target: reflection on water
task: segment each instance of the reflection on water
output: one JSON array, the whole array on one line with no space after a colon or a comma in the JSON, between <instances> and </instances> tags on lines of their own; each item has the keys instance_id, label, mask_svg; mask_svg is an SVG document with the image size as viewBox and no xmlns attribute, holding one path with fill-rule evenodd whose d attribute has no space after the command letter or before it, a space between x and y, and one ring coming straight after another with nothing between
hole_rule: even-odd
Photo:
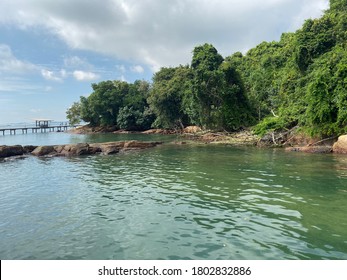
<instances>
[{"instance_id":1,"label":"reflection on water","mask_svg":"<svg viewBox=\"0 0 347 280\"><path fill-rule=\"evenodd\" d=\"M347 259L347 179L346 174L347 162L345 157L286 153L280 150L241 149L226 147L164 145L155 149L111 156L101 156L45 159L29 158L22 161L0 163L1 186L0 191L1 242L0 259L251 259Z\"/></svg>"}]
</instances>

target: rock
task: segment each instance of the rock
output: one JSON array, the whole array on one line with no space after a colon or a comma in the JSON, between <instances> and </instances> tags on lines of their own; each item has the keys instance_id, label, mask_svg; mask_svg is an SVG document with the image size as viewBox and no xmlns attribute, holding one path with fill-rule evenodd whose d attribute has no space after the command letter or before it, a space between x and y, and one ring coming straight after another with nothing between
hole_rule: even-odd
<instances>
[{"instance_id":1,"label":"rock","mask_svg":"<svg viewBox=\"0 0 347 280\"><path fill-rule=\"evenodd\" d=\"M9 146L3 145L4 146L0 146L0 158L10 157L15 156L19 156L24 154L24 150L22 146L18 145L13 146Z\"/></svg>"},{"instance_id":2,"label":"rock","mask_svg":"<svg viewBox=\"0 0 347 280\"><path fill-rule=\"evenodd\" d=\"M27 146L23 146L24 152L25 153L30 153L37 148L37 146L29 145L25 145Z\"/></svg>"},{"instance_id":3,"label":"rock","mask_svg":"<svg viewBox=\"0 0 347 280\"><path fill-rule=\"evenodd\" d=\"M57 151L55 152L59 154L62 153L63 149L64 151L65 145L57 145L59 146L54 146L54 150Z\"/></svg>"},{"instance_id":4,"label":"rock","mask_svg":"<svg viewBox=\"0 0 347 280\"><path fill-rule=\"evenodd\" d=\"M55 148L54 150L54 146L38 146L38 147L34 149L31 153L32 155L39 156L45 156L56 153Z\"/></svg>"},{"instance_id":5,"label":"rock","mask_svg":"<svg viewBox=\"0 0 347 280\"><path fill-rule=\"evenodd\" d=\"M124 143L124 149L144 149L154 147L159 144L162 144L162 142L149 142L133 141L129 141Z\"/></svg>"},{"instance_id":6,"label":"rock","mask_svg":"<svg viewBox=\"0 0 347 280\"><path fill-rule=\"evenodd\" d=\"M189 126L185 128L184 128L183 132L185 133L194 134L202 131L202 129L200 127L196 126Z\"/></svg>"},{"instance_id":7,"label":"rock","mask_svg":"<svg viewBox=\"0 0 347 280\"><path fill-rule=\"evenodd\" d=\"M297 152L314 153L319 153L324 154L333 152L332 151L332 147L330 146L305 146L301 147L288 147L284 150L287 151Z\"/></svg>"},{"instance_id":8,"label":"rock","mask_svg":"<svg viewBox=\"0 0 347 280\"><path fill-rule=\"evenodd\" d=\"M334 143L333 148L333 152L336 153L347 154L347 135L343 135L339 137L337 142Z\"/></svg>"},{"instance_id":9,"label":"rock","mask_svg":"<svg viewBox=\"0 0 347 280\"><path fill-rule=\"evenodd\" d=\"M89 148L90 154L97 154L102 152L101 147L100 149L100 145L90 144L89 143Z\"/></svg>"},{"instance_id":10,"label":"rock","mask_svg":"<svg viewBox=\"0 0 347 280\"><path fill-rule=\"evenodd\" d=\"M25 154L30 153L35 156L77 156L99 154L103 154L108 155L117 153L121 151L143 149L154 147L163 143L161 142L152 142L130 141L118 141L116 142L96 143L90 144L86 143L70 144L66 145L46 146L25 146L23 147L19 145L13 146L0 146L0 158L4 158L17 156L21 156Z\"/></svg>"},{"instance_id":11,"label":"rock","mask_svg":"<svg viewBox=\"0 0 347 280\"><path fill-rule=\"evenodd\" d=\"M108 155L117 153L122 149L123 149L125 142L123 141L116 141L118 142L114 142L98 143L90 144L91 151L92 151L95 153L101 153L105 155Z\"/></svg>"},{"instance_id":12,"label":"rock","mask_svg":"<svg viewBox=\"0 0 347 280\"><path fill-rule=\"evenodd\" d=\"M74 156L87 155L91 154L91 152L89 148L89 144L85 143L80 143L76 144L72 144L61 146L56 147L55 149L58 154L64 156Z\"/></svg>"},{"instance_id":13,"label":"rock","mask_svg":"<svg viewBox=\"0 0 347 280\"><path fill-rule=\"evenodd\" d=\"M101 153L105 155L109 155L119 153L120 149L117 146L107 145L105 146L100 147L101 149Z\"/></svg>"}]
</instances>

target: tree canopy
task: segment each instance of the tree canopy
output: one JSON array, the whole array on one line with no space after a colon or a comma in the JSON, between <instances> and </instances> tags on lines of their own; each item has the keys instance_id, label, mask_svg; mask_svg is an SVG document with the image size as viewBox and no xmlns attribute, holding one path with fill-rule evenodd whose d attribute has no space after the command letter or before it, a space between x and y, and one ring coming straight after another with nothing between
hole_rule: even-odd
<instances>
[{"instance_id":1,"label":"tree canopy","mask_svg":"<svg viewBox=\"0 0 347 280\"><path fill-rule=\"evenodd\" d=\"M298 126L304 131L315 136L329 136L347 133L347 0L330 0L330 9L326 10L320 19L307 19L302 27L294 33L283 33L279 41L261 43L244 54L237 52L224 58L212 44L197 45L193 50L190 65L174 67L164 67L154 74L151 84L144 81L137 81L130 83L119 81L105 81L92 85L93 92L87 97L82 97L68 109L67 116L71 122L76 122L76 116L93 125L110 125L125 129L139 130L151 127L176 128L195 124L208 129L226 130L231 131L256 124L255 131L261 134L268 130L283 130Z\"/></svg>"}]
</instances>

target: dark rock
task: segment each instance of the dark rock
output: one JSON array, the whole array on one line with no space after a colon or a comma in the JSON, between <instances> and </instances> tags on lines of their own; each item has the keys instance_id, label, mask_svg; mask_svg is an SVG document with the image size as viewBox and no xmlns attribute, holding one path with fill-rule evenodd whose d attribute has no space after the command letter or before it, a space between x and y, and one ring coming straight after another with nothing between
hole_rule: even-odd
<instances>
[{"instance_id":1,"label":"dark rock","mask_svg":"<svg viewBox=\"0 0 347 280\"><path fill-rule=\"evenodd\" d=\"M37 148L37 146L29 145L25 145L27 146L23 146L24 152L25 153L30 153Z\"/></svg>"},{"instance_id":2,"label":"dark rock","mask_svg":"<svg viewBox=\"0 0 347 280\"><path fill-rule=\"evenodd\" d=\"M3 145L4 146L0 146L0 158L10 157L15 156L19 156L24 154L24 150L22 146L18 145L13 146L9 146Z\"/></svg>"}]
</instances>

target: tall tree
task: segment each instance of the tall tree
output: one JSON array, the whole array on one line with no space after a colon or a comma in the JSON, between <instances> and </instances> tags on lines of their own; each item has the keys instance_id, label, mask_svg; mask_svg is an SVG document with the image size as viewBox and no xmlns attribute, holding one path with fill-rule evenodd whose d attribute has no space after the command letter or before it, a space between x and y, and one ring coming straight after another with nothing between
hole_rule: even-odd
<instances>
[{"instance_id":1,"label":"tall tree","mask_svg":"<svg viewBox=\"0 0 347 280\"><path fill-rule=\"evenodd\" d=\"M200 46L194 47L191 65L194 74L193 85L193 93L199 109L197 122L202 126L209 128L213 128L220 125L219 116L220 118L220 109L222 102L222 94L224 78L224 74L219 68L223 61L223 58L211 44L205 44Z\"/></svg>"},{"instance_id":2,"label":"tall tree","mask_svg":"<svg viewBox=\"0 0 347 280\"><path fill-rule=\"evenodd\" d=\"M188 124L188 106L187 102L184 103L187 97L190 86L191 78L191 72L188 66L181 66L174 68L161 68L161 70L154 74L153 81L153 86L148 101L152 109L157 117L154 125L157 126L167 128L181 128Z\"/></svg>"}]
</instances>

